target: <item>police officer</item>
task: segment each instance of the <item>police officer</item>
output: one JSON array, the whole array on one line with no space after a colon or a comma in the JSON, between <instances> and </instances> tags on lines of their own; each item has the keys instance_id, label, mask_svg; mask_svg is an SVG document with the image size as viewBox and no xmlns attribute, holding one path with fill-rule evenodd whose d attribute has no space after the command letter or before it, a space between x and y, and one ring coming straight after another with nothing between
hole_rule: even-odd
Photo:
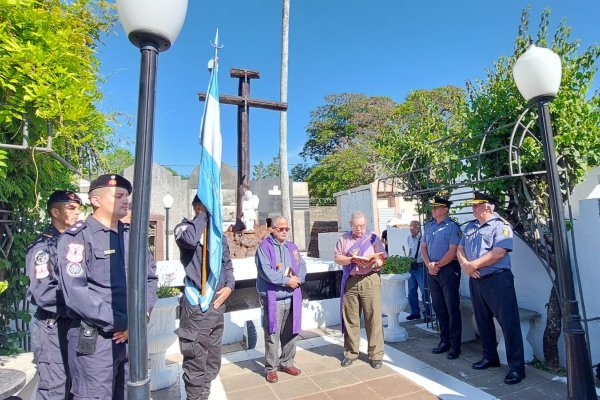
<instances>
[{"instance_id":1,"label":"police officer","mask_svg":"<svg viewBox=\"0 0 600 400\"><path fill-rule=\"evenodd\" d=\"M128 336L127 293L127 280L129 233L129 225L119 221L128 214L130 192L132 188L130 182L115 173L101 176L90 183L89 198L94 211L84 222L79 222L64 232L58 243L58 261L65 300L71 322L68 332L68 360L72 378L72 393L75 399L125 399L127 395L128 364L127 345ZM157 280L153 258L148 250L147 266L147 315L149 316L156 300Z\"/></svg>"},{"instance_id":2,"label":"police officer","mask_svg":"<svg viewBox=\"0 0 600 400\"><path fill-rule=\"evenodd\" d=\"M203 311L198 301L202 291L203 269L207 274L204 279L208 279L208 267L203 268L203 261L207 248L207 225L209 220L207 210L197 195L193 199L192 204L195 216L192 220L185 219L175 227L175 234L176 242L180 250L180 260L183 265L186 273L184 294L180 300L180 323L177 333L180 339L180 349L183 356L182 370L188 400L207 400L209 396L211 383L218 375L221 364L221 343L224 327L224 303L232 292L235 284L227 239L222 236L222 265L215 294L210 305Z\"/></svg>"},{"instance_id":3,"label":"police officer","mask_svg":"<svg viewBox=\"0 0 600 400\"><path fill-rule=\"evenodd\" d=\"M458 249L458 258L465 274L470 276L469 285L476 321L481 338L484 358L472 365L473 369L481 370L500 366L493 318L495 317L500 325L505 339L509 371L504 380L505 384L518 384L525 376L524 350L517 302L509 253L513 248L513 233L510 224L494 213L495 200L487 194L475 191L471 204L475 219L467 224Z\"/></svg>"},{"instance_id":4,"label":"police officer","mask_svg":"<svg viewBox=\"0 0 600 400\"><path fill-rule=\"evenodd\" d=\"M435 196L430 202L432 209L432 219L425 225L424 234L421 244L421 255L428 270L429 288L432 300L432 304L440 327L440 341L437 346L432 349L432 353L437 354L448 352L447 359L457 359L460 354L462 326L460 310L460 297L459 293L460 277L460 266L456 258L457 247L460 241L461 233L459 225L448 217L449 208L452 202L439 196Z\"/></svg>"},{"instance_id":5,"label":"police officer","mask_svg":"<svg viewBox=\"0 0 600 400\"><path fill-rule=\"evenodd\" d=\"M68 371L66 333L69 325L61 289L59 284L56 257L56 247L58 239L62 232L77 221L80 210L81 200L75 193L68 191L55 191L50 196L47 202L47 210L51 220L51 224L29 247L26 252L26 270L30 281L28 293L28 300L37 307L31 330L35 351L35 359L39 377L37 392L37 399L66 399L69 393L70 379Z\"/></svg>"}]
</instances>

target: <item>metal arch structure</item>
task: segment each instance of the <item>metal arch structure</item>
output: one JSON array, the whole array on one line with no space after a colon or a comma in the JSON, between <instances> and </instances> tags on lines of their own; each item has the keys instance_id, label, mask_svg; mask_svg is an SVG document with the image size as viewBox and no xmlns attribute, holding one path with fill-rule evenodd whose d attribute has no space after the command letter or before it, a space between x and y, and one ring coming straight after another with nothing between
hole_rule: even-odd
<instances>
[{"instance_id":1,"label":"metal arch structure","mask_svg":"<svg viewBox=\"0 0 600 400\"><path fill-rule=\"evenodd\" d=\"M442 163L432 164L430 160L424 160L422 153L404 153L395 165L389 166L390 174L379 179L380 197L400 196L413 197L430 194L435 192L473 186L480 183L545 174L545 169L528 171L524 170L521 155L521 151L525 138L529 137L541 145L541 141L531 129L535 121L535 115L529 106L521 112L516 122L502 123L502 116L482 133L466 138L455 135L437 139L427 144L431 147L451 146L451 152L457 155L460 148L479 139L479 145L477 151L461 159L452 159ZM501 156L508 167L508 173L491 176L484 173L482 161L484 157L489 157L494 155ZM463 176L454 176L454 171L460 171L457 167L457 163L476 163L476 170L475 179L469 181ZM507 144L493 148L488 148L487 143L493 138L509 128L511 132ZM447 178L442 182L437 177L435 182L419 178L430 177L433 170L447 170ZM408 170L401 169L408 164ZM420 185L419 182L428 182Z\"/></svg>"},{"instance_id":2,"label":"metal arch structure","mask_svg":"<svg viewBox=\"0 0 600 400\"><path fill-rule=\"evenodd\" d=\"M476 139L480 139L477 150L462 158L450 159L442 163L434 164L424 158L422 153L413 154L405 153L395 165L390 168L392 174L379 178L377 188L378 198L401 197L416 199L418 203L437 192L449 192L459 189L468 189L454 195L457 200L468 200L462 195L471 194L473 189L483 183L513 179L517 179L523 195L531 204L535 201L528 184L534 179L545 179L546 171L542 162L533 165L543 168L528 170L524 165L521 151L526 139L530 138L542 148L541 139L532 128L537 120L532 105L523 110L516 121L505 123L502 116L482 133L465 138L458 135L444 137L430 142L428 146L450 146L450 154L465 154L460 152L461 146L473 145ZM553 259L551 227L546 215L540 215L532 205L524 216L519 213L523 234L515 232L537 257L545 270L556 292L561 310L566 301L559 289L556 275L550 264ZM575 258L575 271L582 311L582 320L587 338L588 352L590 340L588 326L588 322L596 320L587 318L576 256ZM495 156L506 166L503 173L493 175L484 171L483 158ZM476 166L475 172L470 174L474 179L456 173L465 169L457 164ZM488 144L496 137L502 135L504 142L494 148ZM442 180L431 171L447 170L446 180ZM574 232L570 229L571 245L576 255ZM564 169L560 169L560 160L564 157L558 153L559 174L565 173ZM514 205L513 201L506 201L505 206ZM507 130L511 131L507 139L505 135ZM408 164L408 170L400 170ZM568 173L564 177L568 181Z\"/></svg>"}]
</instances>

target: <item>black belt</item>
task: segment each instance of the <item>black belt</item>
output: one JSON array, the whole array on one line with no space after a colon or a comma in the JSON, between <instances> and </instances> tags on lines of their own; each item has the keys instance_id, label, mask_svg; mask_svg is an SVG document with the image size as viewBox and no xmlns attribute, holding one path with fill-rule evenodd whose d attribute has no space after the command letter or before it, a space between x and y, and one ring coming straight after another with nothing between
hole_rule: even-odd
<instances>
[{"instance_id":1,"label":"black belt","mask_svg":"<svg viewBox=\"0 0 600 400\"><path fill-rule=\"evenodd\" d=\"M491 277L496 276L505 272L509 271L509 269L503 269L505 268L496 270L493 272L492 273L481 276L480 277L479 279L485 279Z\"/></svg>"}]
</instances>

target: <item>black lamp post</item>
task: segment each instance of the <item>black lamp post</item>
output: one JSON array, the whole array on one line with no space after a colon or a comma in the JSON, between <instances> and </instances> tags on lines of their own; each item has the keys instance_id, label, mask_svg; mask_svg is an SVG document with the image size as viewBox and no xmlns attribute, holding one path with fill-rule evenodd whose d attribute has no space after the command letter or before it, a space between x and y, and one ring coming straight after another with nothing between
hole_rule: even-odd
<instances>
[{"instance_id":1,"label":"black lamp post","mask_svg":"<svg viewBox=\"0 0 600 400\"><path fill-rule=\"evenodd\" d=\"M563 202L554 145L550 114L548 104L558 93L561 77L561 61L559 56L550 50L532 45L516 62L513 69L514 80L523 97L538 108L538 123L541 135L547 173L549 196L557 271L562 310L563 328L567 360L567 377L568 399L576 400L597 400L590 357L582 324L575 290L567 237Z\"/></svg>"},{"instance_id":2,"label":"black lamp post","mask_svg":"<svg viewBox=\"0 0 600 400\"><path fill-rule=\"evenodd\" d=\"M153 138L156 83L156 72L158 52L168 50L181 31L187 10L187 0L117 0L117 6L121 23L131 42L141 50L141 63L133 191L133 204L129 250L128 269L128 322L129 344L129 366L128 399L133 400L146 400L150 398L146 313L148 228L151 185Z\"/></svg>"},{"instance_id":3,"label":"black lamp post","mask_svg":"<svg viewBox=\"0 0 600 400\"><path fill-rule=\"evenodd\" d=\"M168 193L162 198L163 205L165 209L165 260L169 260L169 212L174 202L174 198Z\"/></svg>"}]
</instances>

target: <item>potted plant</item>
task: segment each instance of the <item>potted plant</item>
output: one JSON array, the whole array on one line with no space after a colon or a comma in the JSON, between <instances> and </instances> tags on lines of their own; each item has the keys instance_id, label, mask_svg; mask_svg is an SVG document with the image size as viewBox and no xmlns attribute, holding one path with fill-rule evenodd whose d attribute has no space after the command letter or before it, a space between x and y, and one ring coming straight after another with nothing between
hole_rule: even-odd
<instances>
[{"instance_id":1,"label":"potted plant","mask_svg":"<svg viewBox=\"0 0 600 400\"><path fill-rule=\"evenodd\" d=\"M179 288L170 286L172 279L167 276L159 285L157 292L158 299L152 312L147 329L150 377L151 381L150 386L151 391L159 390L173 385L178 380L178 374L177 370L166 367L165 356L167 349L179 339L174 332L177 328L176 321L176 312L181 292Z\"/></svg>"},{"instance_id":2,"label":"potted plant","mask_svg":"<svg viewBox=\"0 0 600 400\"><path fill-rule=\"evenodd\" d=\"M384 330L384 337L387 342L397 342L407 340L408 336L407 330L399 325L399 313L403 311L407 307L408 302L405 283L410 277L409 273L411 264L415 259L411 257L403 256L390 256L386 260L382 268L382 305L383 313L387 315L388 319L387 327Z\"/></svg>"}]
</instances>

